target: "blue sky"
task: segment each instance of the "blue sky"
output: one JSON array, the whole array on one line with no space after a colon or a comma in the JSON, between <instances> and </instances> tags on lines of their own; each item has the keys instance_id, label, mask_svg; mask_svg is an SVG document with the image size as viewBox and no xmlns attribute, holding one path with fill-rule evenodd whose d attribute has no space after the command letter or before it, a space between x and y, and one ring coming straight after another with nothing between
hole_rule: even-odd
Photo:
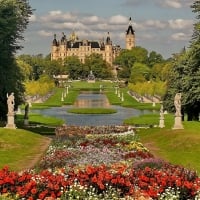
<instances>
[{"instance_id":1,"label":"blue sky","mask_svg":"<svg viewBox=\"0 0 200 200\"><path fill-rule=\"evenodd\" d=\"M128 26L129 18L130 16L132 19L132 24L135 31L136 39L136 45L144 47L149 51L155 51L162 54L166 58L170 57L173 53L179 52L184 46L188 48L193 30L193 25L195 21L195 16L190 7L194 1L192 0L29 0L31 7L35 10L30 19L30 23L27 29L24 33L25 41L21 43L24 47L22 51L18 54L28 54L35 55L40 53L47 55L50 51L54 33L57 35L57 39L60 39L63 31L68 38L72 31L75 31L80 39L100 40L106 37L109 31L113 44L120 45L123 49L125 46L125 32Z\"/></svg>"}]
</instances>

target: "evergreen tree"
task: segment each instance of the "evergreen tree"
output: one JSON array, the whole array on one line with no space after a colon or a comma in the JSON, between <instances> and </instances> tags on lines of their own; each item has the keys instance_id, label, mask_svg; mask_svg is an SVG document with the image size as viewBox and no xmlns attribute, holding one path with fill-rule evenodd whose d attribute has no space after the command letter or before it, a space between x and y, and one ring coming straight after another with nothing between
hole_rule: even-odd
<instances>
[{"instance_id":1,"label":"evergreen tree","mask_svg":"<svg viewBox=\"0 0 200 200\"><path fill-rule=\"evenodd\" d=\"M196 16L197 21L194 25L193 35L191 40L191 44L187 52L183 51L177 58L174 67L173 67L171 76L168 82L168 91L165 97L165 104L168 109L173 108L172 103L173 98L177 92L182 92L182 114L187 113L188 119L189 121L194 120L199 120L200 108L200 51L200 20L199 22L200 17L199 12L200 14L200 1L198 0L193 3L192 8L194 13L197 13L197 18Z\"/></svg>"},{"instance_id":2,"label":"evergreen tree","mask_svg":"<svg viewBox=\"0 0 200 200\"><path fill-rule=\"evenodd\" d=\"M19 68L16 63L14 55L15 55L16 51L22 48L18 43L23 39L22 33L27 28L29 18L32 13L32 10L29 5L28 1L24 0L0 0L0 118L5 120L7 111L7 93L9 94L14 91L15 99L15 105L16 107L23 102L24 87L22 82L23 80L23 76Z\"/></svg>"}]
</instances>

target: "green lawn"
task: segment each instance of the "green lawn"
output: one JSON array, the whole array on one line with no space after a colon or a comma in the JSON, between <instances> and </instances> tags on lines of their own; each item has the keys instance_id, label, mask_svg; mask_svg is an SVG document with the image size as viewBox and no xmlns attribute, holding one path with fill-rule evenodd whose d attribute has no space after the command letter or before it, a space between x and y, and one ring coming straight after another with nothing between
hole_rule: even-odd
<instances>
[{"instance_id":1,"label":"green lawn","mask_svg":"<svg viewBox=\"0 0 200 200\"><path fill-rule=\"evenodd\" d=\"M142 143L156 156L164 159L174 164L178 164L198 171L200 175L200 164L199 160L200 150L200 122L189 122L187 121L183 122L184 129L176 130L172 129L174 122L174 116L169 114L165 116L165 128L160 128L138 129L137 133ZM158 125L159 123L159 114L151 115L145 115L138 117L134 117L124 121L128 124L142 124L144 123Z\"/></svg>"},{"instance_id":2,"label":"green lawn","mask_svg":"<svg viewBox=\"0 0 200 200\"><path fill-rule=\"evenodd\" d=\"M0 164L0 168L4 167L5 165L9 166L9 168L13 170L17 170L28 169L35 158L40 158L45 150L45 146L50 143L50 139L48 138L32 132L20 129L12 129L0 128L0 157L1 159Z\"/></svg>"},{"instance_id":3,"label":"green lawn","mask_svg":"<svg viewBox=\"0 0 200 200\"><path fill-rule=\"evenodd\" d=\"M23 115L17 115L15 120L17 127L23 129L27 130L43 135L54 135L55 133L55 127L62 125L65 122L62 120L57 118L46 116L45 116L38 114L34 113L30 113L29 116L29 126L25 126L24 124Z\"/></svg>"},{"instance_id":4,"label":"green lawn","mask_svg":"<svg viewBox=\"0 0 200 200\"><path fill-rule=\"evenodd\" d=\"M93 83L89 83L86 81L73 81L71 84L72 88L81 90L95 90L99 91L100 89L100 85L104 86L103 87L103 89L112 88L115 83L103 81L97 81Z\"/></svg>"}]
</instances>

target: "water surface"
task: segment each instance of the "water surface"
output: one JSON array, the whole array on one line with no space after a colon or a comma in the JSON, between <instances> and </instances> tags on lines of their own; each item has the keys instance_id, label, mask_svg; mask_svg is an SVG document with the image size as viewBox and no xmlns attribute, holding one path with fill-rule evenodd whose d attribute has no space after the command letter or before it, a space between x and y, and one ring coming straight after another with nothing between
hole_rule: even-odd
<instances>
[{"instance_id":1,"label":"water surface","mask_svg":"<svg viewBox=\"0 0 200 200\"><path fill-rule=\"evenodd\" d=\"M106 96L107 95L101 94L96 94L89 92L85 92L80 94L79 95L74 105L70 106L54 107L48 109L36 110L34 111L36 112L45 115L56 117L64 120L66 124L70 125L87 126L113 125L122 125L124 120L124 119L129 118L133 116L137 116L153 112L145 110L143 111L131 108L122 107L120 106L110 105ZM118 113L108 114L80 114L68 113L67 111L72 108L76 108L78 107L99 107L116 109Z\"/></svg>"}]
</instances>

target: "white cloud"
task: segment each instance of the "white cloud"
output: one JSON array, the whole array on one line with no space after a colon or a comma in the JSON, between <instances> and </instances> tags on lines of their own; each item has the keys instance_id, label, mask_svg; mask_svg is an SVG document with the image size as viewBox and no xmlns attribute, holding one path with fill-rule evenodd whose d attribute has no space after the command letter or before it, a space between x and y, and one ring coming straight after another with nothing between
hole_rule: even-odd
<instances>
[{"instance_id":1,"label":"white cloud","mask_svg":"<svg viewBox=\"0 0 200 200\"><path fill-rule=\"evenodd\" d=\"M81 20L83 23L90 24L95 24L100 22L101 21L99 17L94 15L93 16L89 16L85 17Z\"/></svg>"},{"instance_id":2,"label":"white cloud","mask_svg":"<svg viewBox=\"0 0 200 200\"><path fill-rule=\"evenodd\" d=\"M38 35L46 37L53 36L53 33L52 32L48 32L44 30L41 30L37 32L38 34Z\"/></svg>"},{"instance_id":3,"label":"white cloud","mask_svg":"<svg viewBox=\"0 0 200 200\"><path fill-rule=\"evenodd\" d=\"M163 22L159 20L147 20L144 24L145 26L157 28L162 29L166 27L166 24Z\"/></svg>"},{"instance_id":4,"label":"white cloud","mask_svg":"<svg viewBox=\"0 0 200 200\"><path fill-rule=\"evenodd\" d=\"M193 1L194 0L161 0L163 1L157 0L157 3L163 7L168 7L176 9L179 9L184 7L188 7L192 5Z\"/></svg>"},{"instance_id":5,"label":"white cloud","mask_svg":"<svg viewBox=\"0 0 200 200\"><path fill-rule=\"evenodd\" d=\"M152 29L156 31L156 29L158 30L166 28L167 24L165 21L155 20L154 20L148 19L150 20L143 21L139 21L136 23L132 23L133 27L133 29L137 30L135 31L140 30L144 30L142 31Z\"/></svg>"},{"instance_id":6,"label":"white cloud","mask_svg":"<svg viewBox=\"0 0 200 200\"><path fill-rule=\"evenodd\" d=\"M46 27L50 28L48 29L53 29L58 31L61 30L61 31L68 30L86 30L88 29L86 25L85 27L85 25L78 22L75 23L71 22L66 22L64 23L50 23L46 24Z\"/></svg>"},{"instance_id":7,"label":"white cloud","mask_svg":"<svg viewBox=\"0 0 200 200\"><path fill-rule=\"evenodd\" d=\"M50 16L57 16L62 14L62 11L58 10L54 10L56 11L51 11L49 12Z\"/></svg>"},{"instance_id":8,"label":"white cloud","mask_svg":"<svg viewBox=\"0 0 200 200\"><path fill-rule=\"evenodd\" d=\"M102 39L104 36L101 32L93 31L85 31L87 30L84 31L80 30L82 31L78 31L76 32L79 38L82 39L98 40Z\"/></svg>"},{"instance_id":9,"label":"white cloud","mask_svg":"<svg viewBox=\"0 0 200 200\"><path fill-rule=\"evenodd\" d=\"M177 20L170 20L168 21L169 25L170 28L175 29L182 29L191 28L192 30L193 24L193 20L175 19Z\"/></svg>"},{"instance_id":10,"label":"white cloud","mask_svg":"<svg viewBox=\"0 0 200 200\"><path fill-rule=\"evenodd\" d=\"M182 6L181 2L178 0L165 0L164 2L163 0L163 5L167 6L168 7L177 8L181 8Z\"/></svg>"},{"instance_id":11,"label":"white cloud","mask_svg":"<svg viewBox=\"0 0 200 200\"><path fill-rule=\"evenodd\" d=\"M178 32L180 33L176 33L172 35L171 36L171 37L172 40L181 41L179 40L184 41L188 41L189 40L189 36L182 32Z\"/></svg>"},{"instance_id":12,"label":"white cloud","mask_svg":"<svg viewBox=\"0 0 200 200\"><path fill-rule=\"evenodd\" d=\"M110 16L109 23L112 24L118 24L116 25L123 24L128 24L128 18L124 16L120 15L116 15L111 17Z\"/></svg>"},{"instance_id":13,"label":"white cloud","mask_svg":"<svg viewBox=\"0 0 200 200\"><path fill-rule=\"evenodd\" d=\"M135 8L137 6L141 6L149 4L151 5L155 4L159 5L163 7L167 7L171 8L178 9L185 7L187 7L191 6L194 1L192 0L147 0L149 1L145 0L124 0L124 3L121 5L124 5L128 7L133 7Z\"/></svg>"},{"instance_id":14,"label":"white cloud","mask_svg":"<svg viewBox=\"0 0 200 200\"><path fill-rule=\"evenodd\" d=\"M41 20L44 22L60 21L68 21L66 20L73 21L77 21L77 17L72 13L68 12L64 13L62 11L58 10L53 10L55 11L49 11L49 13L48 14L41 17Z\"/></svg>"},{"instance_id":15,"label":"white cloud","mask_svg":"<svg viewBox=\"0 0 200 200\"><path fill-rule=\"evenodd\" d=\"M97 29L101 31L106 31L111 29L109 28L111 28L109 24L105 23L100 23L102 24L98 24L96 25L96 29Z\"/></svg>"}]
</instances>

